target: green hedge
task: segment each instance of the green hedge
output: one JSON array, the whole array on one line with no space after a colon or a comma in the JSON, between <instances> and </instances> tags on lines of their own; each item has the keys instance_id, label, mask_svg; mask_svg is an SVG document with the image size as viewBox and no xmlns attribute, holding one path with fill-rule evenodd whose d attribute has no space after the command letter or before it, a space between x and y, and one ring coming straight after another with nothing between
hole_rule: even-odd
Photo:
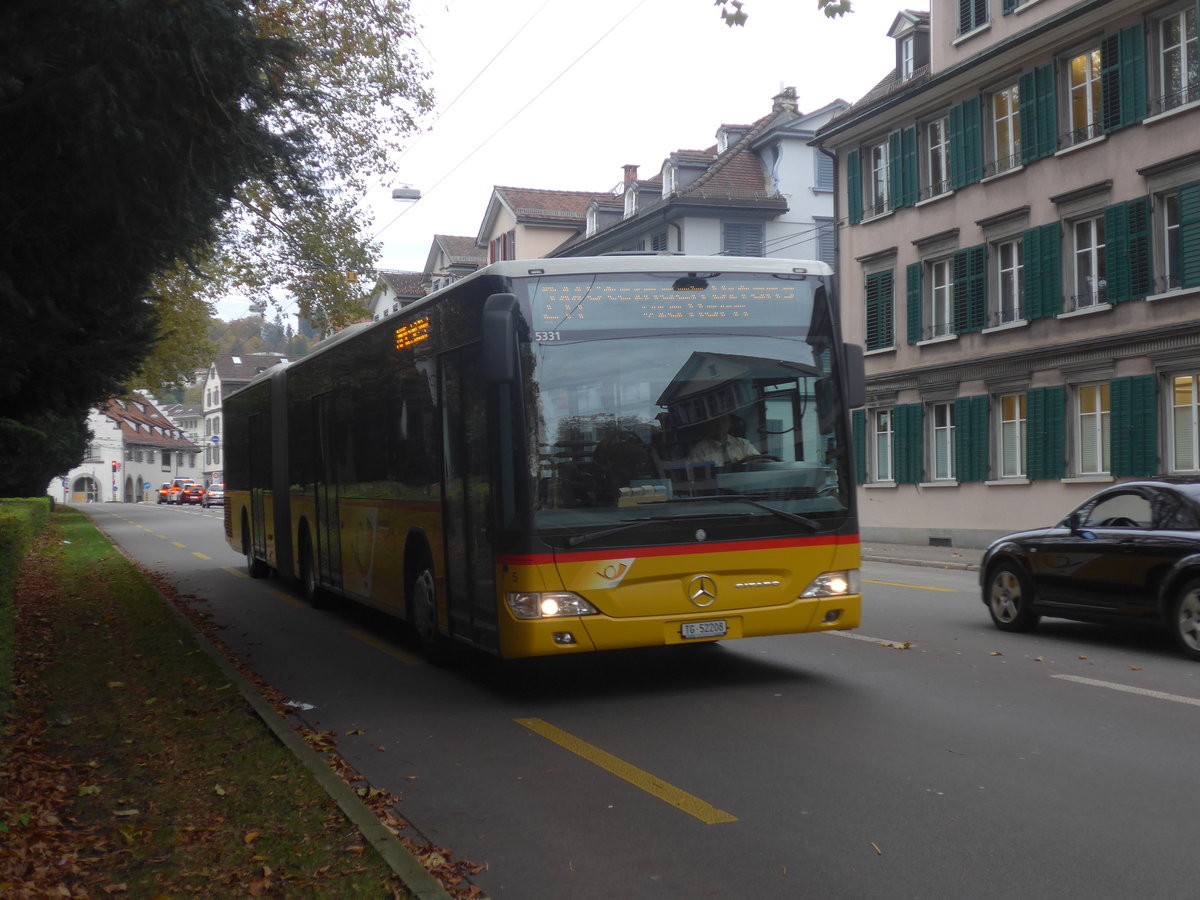
<instances>
[{"instance_id":1,"label":"green hedge","mask_svg":"<svg viewBox=\"0 0 1200 900\"><path fill-rule=\"evenodd\" d=\"M52 507L52 499L47 497L32 499L0 499L0 717L8 711L11 704L14 652L14 592L21 563L30 550L34 539L48 524Z\"/></svg>"}]
</instances>

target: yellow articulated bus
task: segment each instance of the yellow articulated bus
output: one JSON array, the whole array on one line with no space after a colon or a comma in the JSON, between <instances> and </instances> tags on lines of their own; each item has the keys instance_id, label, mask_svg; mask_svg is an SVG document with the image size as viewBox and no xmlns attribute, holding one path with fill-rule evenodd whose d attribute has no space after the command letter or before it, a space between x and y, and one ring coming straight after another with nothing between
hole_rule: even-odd
<instances>
[{"instance_id":1,"label":"yellow articulated bus","mask_svg":"<svg viewBox=\"0 0 1200 900\"><path fill-rule=\"evenodd\" d=\"M862 348L841 341L831 269L817 261L650 255L510 261L493 264L376 322L353 326L324 342L305 358L269 370L224 400L227 538L257 578L273 572L298 583L314 603L335 596L384 610L409 622L432 657L458 642L509 658L854 628L860 623L859 541L847 410L863 402Z\"/></svg>"}]
</instances>

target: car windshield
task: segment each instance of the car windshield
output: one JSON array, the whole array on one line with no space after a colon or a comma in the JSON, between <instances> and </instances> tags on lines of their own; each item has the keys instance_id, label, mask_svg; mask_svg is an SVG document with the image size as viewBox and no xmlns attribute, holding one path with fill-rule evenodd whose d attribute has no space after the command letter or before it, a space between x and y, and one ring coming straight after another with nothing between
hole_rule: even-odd
<instances>
[{"instance_id":1,"label":"car windshield","mask_svg":"<svg viewBox=\"0 0 1200 900\"><path fill-rule=\"evenodd\" d=\"M531 344L533 455L530 464L536 485L534 524L545 540L560 547L621 539L640 544L678 540L681 528L693 533L702 521L738 520L757 536L810 534L838 527L849 511L840 401L831 369L831 337L815 312L810 289L793 294L791 305L768 322L741 329L727 319L717 327L615 328L616 316L602 327L547 330Z\"/></svg>"}]
</instances>

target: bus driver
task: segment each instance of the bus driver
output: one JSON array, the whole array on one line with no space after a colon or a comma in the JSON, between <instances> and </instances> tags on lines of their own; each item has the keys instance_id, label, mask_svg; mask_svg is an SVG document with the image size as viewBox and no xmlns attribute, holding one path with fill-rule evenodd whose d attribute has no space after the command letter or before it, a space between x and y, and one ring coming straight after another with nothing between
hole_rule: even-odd
<instances>
[{"instance_id":1,"label":"bus driver","mask_svg":"<svg viewBox=\"0 0 1200 900\"><path fill-rule=\"evenodd\" d=\"M731 465L749 457L761 455L760 451L748 440L730 433L734 422L729 414L723 414L711 420L707 424L705 436L692 447L687 459L688 463L713 463L719 466Z\"/></svg>"}]
</instances>

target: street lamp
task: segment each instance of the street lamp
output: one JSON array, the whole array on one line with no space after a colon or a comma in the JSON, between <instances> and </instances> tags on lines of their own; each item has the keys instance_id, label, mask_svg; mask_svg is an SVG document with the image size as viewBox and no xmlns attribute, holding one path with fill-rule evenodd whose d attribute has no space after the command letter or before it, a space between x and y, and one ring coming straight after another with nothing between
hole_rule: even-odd
<instances>
[{"instance_id":1,"label":"street lamp","mask_svg":"<svg viewBox=\"0 0 1200 900\"><path fill-rule=\"evenodd\" d=\"M421 199L421 193L419 189L408 186L393 188L391 196L393 200L403 202L415 202Z\"/></svg>"}]
</instances>

